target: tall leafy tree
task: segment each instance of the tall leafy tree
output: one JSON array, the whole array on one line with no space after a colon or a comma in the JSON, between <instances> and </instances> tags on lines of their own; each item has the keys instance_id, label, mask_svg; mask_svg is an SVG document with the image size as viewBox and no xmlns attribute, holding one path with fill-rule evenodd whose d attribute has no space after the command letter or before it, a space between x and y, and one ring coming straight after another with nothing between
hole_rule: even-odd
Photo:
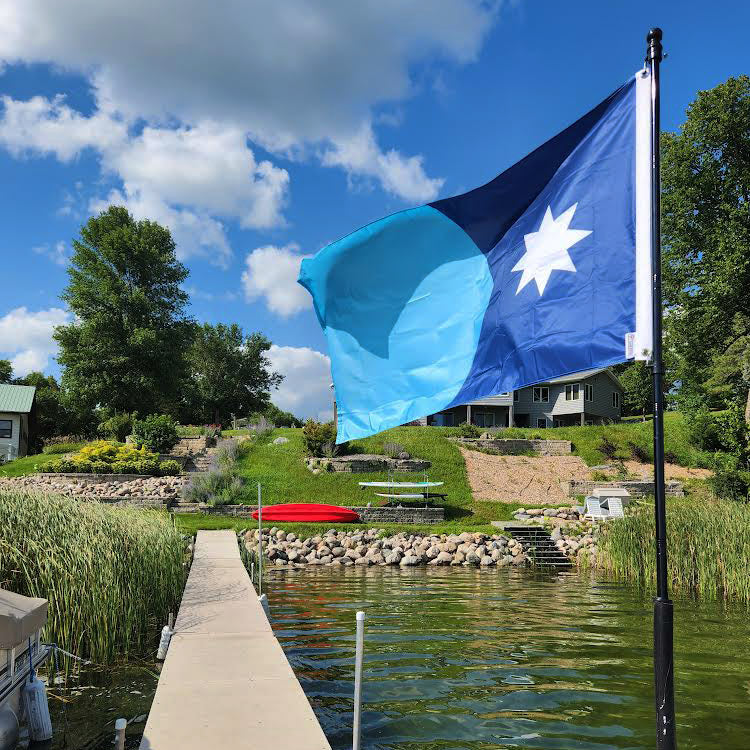
<instances>
[{"instance_id":1,"label":"tall leafy tree","mask_svg":"<svg viewBox=\"0 0 750 750\"><path fill-rule=\"evenodd\" d=\"M710 369L710 376L705 385L709 392L720 396L726 401L732 401L743 405L745 422L750 426L750 317L738 313L733 320L731 332L713 358Z\"/></svg>"},{"instance_id":2,"label":"tall leafy tree","mask_svg":"<svg viewBox=\"0 0 750 750\"><path fill-rule=\"evenodd\" d=\"M669 309L665 322L669 344L676 361L676 376L687 395L706 393L702 385L712 377L712 363L727 347L727 339L737 315L750 317L750 137L750 76L741 75L700 94L687 110L687 118L678 133L664 133L662 144L662 219L664 262L663 275L665 300Z\"/></svg>"},{"instance_id":3,"label":"tall leafy tree","mask_svg":"<svg viewBox=\"0 0 750 750\"><path fill-rule=\"evenodd\" d=\"M272 371L270 363L265 353L270 349L271 342L259 332L245 336L240 325L211 324L195 325L189 356L190 378L193 390L192 396L197 406L199 416L214 423L226 423L233 413L239 416L266 410L270 403L270 391L280 383L284 376Z\"/></svg>"},{"instance_id":4,"label":"tall leafy tree","mask_svg":"<svg viewBox=\"0 0 750 750\"><path fill-rule=\"evenodd\" d=\"M189 344L192 324L184 310L189 297L180 286L188 275L187 268L176 259L175 246L169 230L152 221L135 221L124 207L112 206L82 226L79 239L73 242L74 251L69 269L69 283L61 297L75 314L74 322L57 328L55 334L59 347L58 360L63 368L62 385L72 401L113 411L138 411L143 414L165 411L174 412L180 397L180 387L185 374L185 353Z\"/></svg>"},{"instance_id":5,"label":"tall leafy tree","mask_svg":"<svg viewBox=\"0 0 750 750\"><path fill-rule=\"evenodd\" d=\"M0 359L0 384L5 383L10 383L12 379L12 366L10 361L6 359Z\"/></svg>"},{"instance_id":6,"label":"tall leafy tree","mask_svg":"<svg viewBox=\"0 0 750 750\"><path fill-rule=\"evenodd\" d=\"M644 422L647 414L653 410L652 368L643 361L636 361L629 364L619 373L618 377L624 388L624 407L627 414L640 415Z\"/></svg>"}]
</instances>

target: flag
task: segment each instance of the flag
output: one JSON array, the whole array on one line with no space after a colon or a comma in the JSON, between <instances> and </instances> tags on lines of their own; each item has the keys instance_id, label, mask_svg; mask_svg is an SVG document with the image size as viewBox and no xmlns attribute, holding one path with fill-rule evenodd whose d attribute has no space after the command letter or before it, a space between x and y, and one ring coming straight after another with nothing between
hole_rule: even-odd
<instances>
[{"instance_id":1,"label":"flag","mask_svg":"<svg viewBox=\"0 0 750 750\"><path fill-rule=\"evenodd\" d=\"M650 214L651 196L650 73L644 69L580 119L481 188L380 219L331 244L302 263L298 281L312 294L316 313L327 339L337 402L338 442L363 437L451 407L569 374L646 356L651 348L651 273Z\"/></svg>"}]
</instances>

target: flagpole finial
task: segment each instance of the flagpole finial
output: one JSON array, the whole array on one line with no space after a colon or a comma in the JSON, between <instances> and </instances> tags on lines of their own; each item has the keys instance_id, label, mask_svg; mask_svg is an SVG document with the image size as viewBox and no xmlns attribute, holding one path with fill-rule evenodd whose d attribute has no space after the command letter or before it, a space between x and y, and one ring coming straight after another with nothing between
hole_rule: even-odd
<instances>
[{"instance_id":1,"label":"flagpole finial","mask_svg":"<svg viewBox=\"0 0 750 750\"><path fill-rule=\"evenodd\" d=\"M648 45L648 53L647 60L660 62L662 59L662 46L661 42L663 34L661 29L658 27L653 27L648 33L646 38Z\"/></svg>"}]
</instances>

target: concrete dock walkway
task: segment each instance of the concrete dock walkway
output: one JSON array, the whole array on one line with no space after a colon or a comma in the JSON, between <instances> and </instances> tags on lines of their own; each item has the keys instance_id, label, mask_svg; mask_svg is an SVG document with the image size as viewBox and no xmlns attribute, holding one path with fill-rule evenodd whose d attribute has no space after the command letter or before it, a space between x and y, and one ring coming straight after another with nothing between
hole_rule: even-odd
<instances>
[{"instance_id":1,"label":"concrete dock walkway","mask_svg":"<svg viewBox=\"0 0 750 750\"><path fill-rule=\"evenodd\" d=\"M236 535L232 530L198 532L193 561L169 648L140 746L140 750L184 750L212 748L267 750L330 750L330 746L271 628L239 555Z\"/></svg>"}]
</instances>

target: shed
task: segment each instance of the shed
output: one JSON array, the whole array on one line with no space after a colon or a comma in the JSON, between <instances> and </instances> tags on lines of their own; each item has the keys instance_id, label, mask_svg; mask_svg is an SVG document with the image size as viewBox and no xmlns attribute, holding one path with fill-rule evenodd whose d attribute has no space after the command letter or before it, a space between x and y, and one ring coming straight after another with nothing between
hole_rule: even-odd
<instances>
[{"instance_id":1,"label":"shed","mask_svg":"<svg viewBox=\"0 0 750 750\"><path fill-rule=\"evenodd\" d=\"M28 451L31 421L34 407L36 388L32 386L5 384L0 384L0 459L7 461L26 455Z\"/></svg>"}]
</instances>

